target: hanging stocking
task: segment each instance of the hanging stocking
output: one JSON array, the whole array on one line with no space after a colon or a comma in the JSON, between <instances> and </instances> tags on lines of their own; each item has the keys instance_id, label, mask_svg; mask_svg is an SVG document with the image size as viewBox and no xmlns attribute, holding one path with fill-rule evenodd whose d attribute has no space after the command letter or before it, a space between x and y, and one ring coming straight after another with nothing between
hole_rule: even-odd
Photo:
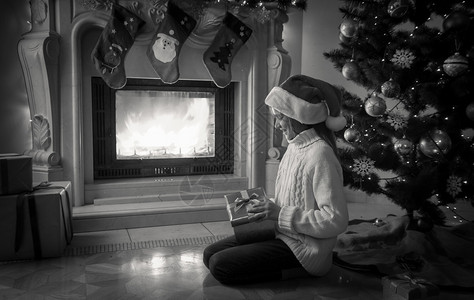
<instances>
[{"instance_id":1,"label":"hanging stocking","mask_svg":"<svg viewBox=\"0 0 474 300\"><path fill-rule=\"evenodd\" d=\"M155 34L147 50L147 55L154 69L164 83L173 84L179 79L178 57L183 44L196 25L196 21L173 3L169 2L166 15L162 22L159 24Z\"/></svg>"},{"instance_id":2,"label":"hanging stocking","mask_svg":"<svg viewBox=\"0 0 474 300\"><path fill-rule=\"evenodd\" d=\"M127 9L119 5L113 5L111 16L92 52L91 57L96 68L108 86L114 89L119 89L125 86L127 80L124 67L124 63L125 57L134 42L138 30L143 26L145 22Z\"/></svg>"},{"instance_id":3,"label":"hanging stocking","mask_svg":"<svg viewBox=\"0 0 474 300\"><path fill-rule=\"evenodd\" d=\"M205 65L211 77L217 86L222 88L227 86L231 80L231 64L235 55L241 47L248 39L252 35L252 30L233 15L231 13L227 13L220 28L211 44L204 54L203 59Z\"/></svg>"}]
</instances>

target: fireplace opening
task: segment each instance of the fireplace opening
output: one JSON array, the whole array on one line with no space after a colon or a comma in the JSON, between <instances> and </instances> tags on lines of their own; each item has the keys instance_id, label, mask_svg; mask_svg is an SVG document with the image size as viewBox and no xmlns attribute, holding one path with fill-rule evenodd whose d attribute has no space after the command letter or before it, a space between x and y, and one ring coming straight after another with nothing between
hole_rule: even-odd
<instances>
[{"instance_id":1,"label":"fireplace opening","mask_svg":"<svg viewBox=\"0 0 474 300\"><path fill-rule=\"evenodd\" d=\"M110 89L100 77L91 77L92 86L94 170L94 179L126 178L210 174L233 174L233 135L234 83L223 89L218 88L214 83L207 81L179 81L173 85L164 84L158 79L128 79L126 86L119 90Z\"/></svg>"}]
</instances>

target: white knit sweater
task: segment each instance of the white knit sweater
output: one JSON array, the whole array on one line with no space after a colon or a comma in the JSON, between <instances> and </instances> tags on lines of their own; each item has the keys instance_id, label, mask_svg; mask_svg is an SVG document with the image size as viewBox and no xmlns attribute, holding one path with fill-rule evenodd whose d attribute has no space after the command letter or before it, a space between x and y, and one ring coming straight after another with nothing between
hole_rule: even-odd
<instances>
[{"instance_id":1,"label":"white knit sweater","mask_svg":"<svg viewBox=\"0 0 474 300\"><path fill-rule=\"evenodd\" d=\"M313 128L301 133L289 142L289 146L281 161L276 180L275 203L282 207L278 220L277 231L277 237L286 243L306 270L312 275L319 276L326 274L330 270L332 263L332 252L336 242L337 235L345 231L348 223L348 215L347 206L343 190L343 176L341 166L331 147L317 135Z\"/></svg>"}]
</instances>

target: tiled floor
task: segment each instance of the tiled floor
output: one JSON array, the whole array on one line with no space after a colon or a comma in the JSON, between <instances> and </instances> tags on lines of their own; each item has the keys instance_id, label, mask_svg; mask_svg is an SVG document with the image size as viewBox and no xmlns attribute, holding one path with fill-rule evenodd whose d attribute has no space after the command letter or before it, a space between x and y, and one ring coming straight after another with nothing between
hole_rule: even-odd
<instances>
[{"instance_id":1,"label":"tiled floor","mask_svg":"<svg viewBox=\"0 0 474 300\"><path fill-rule=\"evenodd\" d=\"M240 286L224 286L217 282L202 263L202 251L206 245L178 245L173 246L109 252L31 261L17 262L0 265L0 299L167 299L302 299L359 299L370 300L382 299L382 287L380 278L371 275L354 272L334 266L328 274L321 278L308 278ZM193 224L107 231L76 234L71 247L171 239L202 236L217 236L231 234L232 230L228 222L214 222ZM385 216L392 208L384 207L380 208L351 206L351 218ZM474 295L463 292L443 291L440 299L474 299Z\"/></svg>"}]
</instances>

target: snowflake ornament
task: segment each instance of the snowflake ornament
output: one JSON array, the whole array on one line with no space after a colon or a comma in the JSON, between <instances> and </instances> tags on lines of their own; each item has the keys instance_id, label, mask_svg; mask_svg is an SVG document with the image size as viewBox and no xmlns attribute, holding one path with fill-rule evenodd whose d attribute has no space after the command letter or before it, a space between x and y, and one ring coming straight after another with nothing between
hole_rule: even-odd
<instances>
[{"instance_id":1,"label":"snowflake ornament","mask_svg":"<svg viewBox=\"0 0 474 300\"><path fill-rule=\"evenodd\" d=\"M407 125L407 119L405 119L402 115L398 114L389 114L387 118L387 122L396 130L402 129L406 127Z\"/></svg>"},{"instance_id":2,"label":"snowflake ornament","mask_svg":"<svg viewBox=\"0 0 474 300\"><path fill-rule=\"evenodd\" d=\"M353 167L355 172L359 175L364 176L368 175L373 171L375 162L369 158L368 157L364 157L360 159L354 159L354 162Z\"/></svg>"},{"instance_id":3,"label":"snowflake ornament","mask_svg":"<svg viewBox=\"0 0 474 300\"><path fill-rule=\"evenodd\" d=\"M410 68L415 58L415 55L410 51L406 49L397 49L396 52L391 59L391 63L392 62L396 65L402 68Z\"/></svg>"},{"instance_id":4,"label":"snowflake ornament","mask_svg":"<svg viewBox=\"0 0 474 300\"><path fill-rule=\"evenodd\" d=\"M446 191L449 194L454 198L462 191L461 188L462 179L459 177L452 175L447 179Z\"/></svg>"}]
</instances>

